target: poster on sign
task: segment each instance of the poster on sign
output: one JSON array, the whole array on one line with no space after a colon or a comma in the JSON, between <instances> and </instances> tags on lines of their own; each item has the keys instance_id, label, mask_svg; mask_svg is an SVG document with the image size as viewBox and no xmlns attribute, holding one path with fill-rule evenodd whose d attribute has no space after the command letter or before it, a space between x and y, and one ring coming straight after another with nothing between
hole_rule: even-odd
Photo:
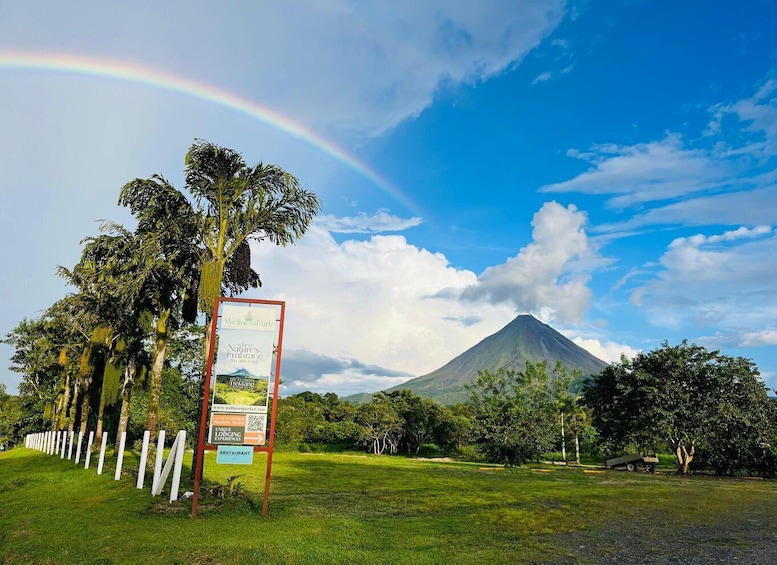
<instances>
[{"instance_id":1,"label":"poster on sign","mask_svg":"<svg viewBox=\"0 0 777 565\"><path fill-rule=\"evenodd\" d=\"M269 387L274 345L276 312L273 308L247 307L224 305L220 322L220 328L215 369L215 380L213 404L212 409L214 413L267 413Z\"/></svg>"},{"instance_id":2,"label":"poster on sign","mask_svg":"<svg viewBox=\"0 0 777 565\"><path fill-rule=\"evenodd\" d=\"M266 434L267 414L225 413L214 413L211 417L210 435L209 440L212 445L256 445L260 446L265 444Z\"/></svg>"},{"instance_id":3,"label":"poster on sign","mask_svg":"<svg viewBox=\"0 0 777 565\"><path fill-rule=\"evenodd\" d=\"M265 445L270 380L275 336L276 311L272 308L224 305L222 311L216 361L209 441L215 445Z\"/></svg>"}]
</instances>

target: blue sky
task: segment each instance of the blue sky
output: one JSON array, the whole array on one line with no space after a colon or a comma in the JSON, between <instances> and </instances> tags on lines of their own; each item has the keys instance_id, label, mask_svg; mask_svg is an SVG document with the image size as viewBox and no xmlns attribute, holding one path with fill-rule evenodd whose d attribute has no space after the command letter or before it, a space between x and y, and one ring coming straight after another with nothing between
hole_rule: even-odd
<instances>
[{"instance_id":1,"label":"blue sky","mask_svg":"<svg viewBox=\"0 0 777 565\"><path fill-rule=\"evenodd\" d=\"M777 10L774 1L728 2L596 1L329 2L232 2L227 8L206 2L134 3L108 7L86 2L31 2L0 7L0 199L2 254L0 333L8 333L23 317L34 317L68 291L54 271L77 261L82 237L95 234L100 220L131 221L116 204L119 188L130 179L161 173L182 187L183 156L195 137L238 149L249 163L279 163L322 197L323 211L307 235L294 248L253 247L253 259L265 286L249 296L288 301L283 374L286 394L306 389L343 394L382 389L434 370L522 313L532 313L606 361L684 339L755 360L770 387L777 387ZM0 380L13 391L20 378L0 364ZM11 356L10 348L0 345L0 360Z\"/></svg>"}]
</instances>

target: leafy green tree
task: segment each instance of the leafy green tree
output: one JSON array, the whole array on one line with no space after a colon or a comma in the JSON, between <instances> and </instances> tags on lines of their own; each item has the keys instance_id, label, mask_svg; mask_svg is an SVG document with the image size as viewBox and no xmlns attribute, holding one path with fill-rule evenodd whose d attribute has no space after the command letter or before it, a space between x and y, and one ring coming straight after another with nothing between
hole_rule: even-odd
<instances>
[{"instance_id":1,"label":"leafy green tree","mask_svg":"<svg viewBox=\"0 0 777 565\"><path fill-rule=\"evenodd\" d=\"M101 226L101 230L108 233L84 239L81 258L71 271L60 266L59 273L80 290L76 301L81 317L89 316L94 328L91 341L89 366L98 372L99 398L95 434L97 445L101 441L106 409L115 405L121 396L122 400L128 397L134 377L135 360L141 348L144 334L138 321L137 307L142 288L138 267L140 263L137 242L132 233L117 224L106 223ZM122 412L126 411L126 405L122 401ZM82 411L82 417L88 416L88 412Z\"/></svg>"},{"instance_id":2,"label":"leafy green tree","mask_svg":"<svg viewBox=\"0 0 777 565\"><path fill-rule=\"evenodd\" d=\"M489 461L502 463L509 466L519 465L552 449L555 436L554 404L549 387L549 376L547 372L547 365L544 361L537 364L527 363L525 370L518 372L501 368L495 373L488 371L479 371L477 381L468 387L474 411L473 430L474 441Z\"/></svg>"},{"instance_id":3,"label":"leafy green tree","mask_svg":"<svg viewBox=\"0 0 777 565\"><path fill-rule=\"evenodd\" d=\"M459 404L452 407L444 406L439 406L438 420L434 432L434 442L444 453L448 453L459 450L470 443L473 431L473 424L474 414L470 405L463 404Z\"/></svg>"},{"instance_id":4,"label":"leafy green tree","mask_svg":"<svg viewBox=\"0 0 777 565\"><path fill-rule=\"evenodd\" d=\"M726 467L727 471L749 465L742 452L763 454L761 446L769 444L773 435L767 391L754 364L746 359L728 357L694 344L689 344L687 340L673 347L667 343L648 353L640 353L632 360L623 357L619 363L607 367L587 384L583 391L584 403L593 412L593 423L602 439L618 449L630 444L652 452L665 443L675 452L679 474L687 474L698 450L704 450L707 459L725 456L729 463Z\"/></svg>"},{"instance_id":5,"label":"leafy green tree","mask_svg":"<svg viewBox=\"0 0 777 565\"><path fill-rule=\"evenodd\" d=\"M316 427L326 423L323 413L323 407L320 401L321 397L314 393L307 392L279 400L276 422L276 443L288 446L315 441L314 435Z\"/></svg>"},{"instance_id":6,"label":"leafy green tree","mask_svg":"<svg viewBox=\"0 0 777 565\"><path fill-rule=\"evenodd\" d=\"M697 451L699 468L709 468L719 475L743 473L774 477L774 459L777 452L777 413L774 402L767 397L767 391L752 360L719 355L713 373L716 383L717 406L713 408L712 429L700 437ZM724 396L717 391L726 391Z\"/></svg>"},{"instance_id":7,"label":"leafy green tree","mask_svg":"<svg viewBox=\"0 0 777 565\"><path fill-rule=\"evenodd\" d=\"M24 319L10 332L6 335L2 342L14 348L10 369L22 375L22 381L19 387L21 397L26 397L32 400L42 421L45 414L51 417L51 421L55 422L58 415L53 413L65 379L62 368L58 361L60 345L56 343L56 333L52 331L50 321L45 315L34 320ZM53 424L42 427L38 431L53 428Z\"/></svg>"},{"instance_id":8,"label":"leafy green tree","mask_svg":"<svg viewBox=\"0 0 777 565\"><path fill-rule=\"evenodd\" d=\"M371 402L359 406L356 416L356 422L364 427L366 441L369 446L369 450L378 455L387 452L393 454L397 452L403 433L404 422L397 410L395 405L390 397L381 392L376 394Z\"/></svg>"},{"instance_id":9,"label":"leafy green tree","mask_svg":"<svg viewBox=\"0 0 777 565\"><path fill-rule=\"evenodd\" d=\"M7 394L5 385L0 383L0 450L9 449L21 441L17 431L20 426L22 417L21 409L21 405L19 397Z\"/></svg>"},{"instance_id":10,"label":"leafy green tree","mask_svg":"<svg viewBox=\"0 0 777 565\"><path fill-rule=\"evenodd\" d=\"M25 411L23 417L28 422L27 429L31 431L66 428L72 432L78 406L77 400L80 384L77 378L83 352L88 349L89 335L78 322L79 310L72 296L55 302L39 319L21 321L2 341L16 349L11 359L11 370L22 374L22 381L19 387L22 407ZM27 408L35 411L35 415L26 413ZM31 423L40 420L34 427Z\"/></svg>"},{"instance_id":11,"label":"leafy green tree","mask_svg":"<svg viewBox=\"0 0 777 565\"><path fill-rule=\"evenodd\" d=\"M408 389L386 393L387 401L391 403L402 421L401 444L408 454L413 454L417 455L422 445L432 440L440 417L440 407L434 402L416 395Z\"/></svg>"},{"instance_id":12,"label":"leafy green tree","mask_svg":"<svg viewBox=\"0 0 777 565\"><path fill-rule=\"evenodd\" d=\"M258 274L250 268L249 241L266 241L278 245L289 245L305 233L320 206L317 196L301 188L297 179L278 166L260 163L252 167L247 165L239 152L197 139L188 152L186 158L186 187L195 199L198 216L198 246L200 274L197 287L200 307L210 322L214 300L225 290L236 293L261 285Z\"/></svg>"},{"instance_id":13,"label":"leafy green tree","mask_svg":"<svg viewBox=\"0 0 777 565\"><path fill-rule=\"evenodd\" d=\"M198 385L201 368L201 355L202 327L191 326L180 330L169 339L162 376L157 418L159 429L166 429L168 440L172 441L179 430L186 430L188 444L193 445L197 438L195 436L198 395ZM147 428L148 406L151 394L135 394L131 398L128 431L130 440L139 440ZM149 383L145 380L139 385L145 389L149 388Z\"/></svg>"}]
</instances>

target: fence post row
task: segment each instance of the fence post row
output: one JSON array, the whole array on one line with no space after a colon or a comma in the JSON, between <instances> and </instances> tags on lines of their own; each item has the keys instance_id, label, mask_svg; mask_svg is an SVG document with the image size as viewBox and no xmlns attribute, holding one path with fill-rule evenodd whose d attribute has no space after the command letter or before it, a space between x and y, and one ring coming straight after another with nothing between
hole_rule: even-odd
<instances>
[{"instance_id":1,"label":"fence post row","mask_svg":"<svg viewBox=\"0 0 777 565\"><path fill-rule=\"evenodd\" d=\"M95 432L90 430L86 444L83 444L83 433L79 431L75 440L75 432L62 430L32 433L25 436L24 447L35 450L64 459L67 450L67 460L73 459L73 447L76 442L75 464L80 464L83 445L84 451L84 469L89 469ZM169 502L177 500L179 491L186 436L185 430L180 430L177 434L163 469L165 430L159 430L158 440L151 491L152 496L159 496L172 470L172 479ZM142 490L145 476L150 433L147 429L144 433L136 487ZM126 441L126 432L122 432L120 439L114 480L120 480ZM96 474L101 475L103 470L107 440L107 432L103 432Z\"/></svg>"}]
</instances>

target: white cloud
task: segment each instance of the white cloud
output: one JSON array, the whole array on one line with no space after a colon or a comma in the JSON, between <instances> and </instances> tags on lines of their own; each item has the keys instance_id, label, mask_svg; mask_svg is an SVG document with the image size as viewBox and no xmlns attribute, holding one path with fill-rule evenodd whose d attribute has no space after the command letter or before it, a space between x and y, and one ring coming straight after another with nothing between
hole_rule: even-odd
<instances>
[{"instance_id":1,"label":"white cloud","mask_svg":"<svg viewBox=\"0 0 777 565\"><path fill-rule=\"evenodd\" d=\"M516 255L500 265L487 268L478 278L477 282L464 289L461 295L462 299L475 302L488 302L494 304L512 304L518 311L531 312L544 321L554 319L561 323L579 323L589 306L591 292L587 285L591 270L606 263L591 245L584 229L587 219L586 214L572 205L566 208L555 202L547 202L535 215L532 221L534 240Z\"/></svg>"},{"instance_id":2,"label":"white cloud","mask_svg":"<svg viewBox=\"0 0 777 565\"><path fill-rule=\"evenodd\" d=\"M410 379L413 375L373 365L366 365L355 359L335 358L305 350L286 350L283 354L282 376L283 376L282 392L284 396L295 394L307 390L324 393L336 390L338 394L344 395L360 392L373 392L394 386Z\"/></svg>"},{"instance_id":3,"label":"white cloud","mask_svg":"<svg viewBox=\"0 0 777 565\"><path fill-rule=\"evenodd\" d=\"M752 229L741 227L735 230L728 231L721 234L707 236L699 234L686 238L678 238L672 241L669 247L670 249L674 248L693 247L697 248L705 245L709 245L717 243L730 242L740 239L750 239L771 233L772 229L770 226L758 226Z\"/></svg>"},{"instance_id":4,"label":"white cloud","mask_svg":"<svg viewBox=\"0 0 777 565\"><path fill-rule=\"evenodd\" d=\"M332 389L339 394L383 389L435 370L512 320L518 311L531 311L544 320L578 321L586 311L591 292L586 285L588 269L603 262L589 245L583 227L587 217L573 206L566 208L552 201L535 214L533 241L506 263L486 270L479 278L470 271L452 268L445 256L417 248L398 235L374 235L366 241L348 240L339 243L317 222L295 246L280 248L267 245L254 245L252 258L265 283L261 290L249 294L264 298L283 300L287 303L285 347L290 351L288 391Z\"/></svg>"},{"instance_id":5,"label":"white cloud","mask_svg":"<svg viewBox=\"0 0 777 565\"><path fill-rule=\"evenodd\" d=\"M578 336L571 339L573 342L598 358L608 363L615 363L620 362L622 354L630 359L634 358L641 350L632 347L628 345L618 343L607 340L601 342L597 339L587 339Z\"/></svg>"},{"instance_id":6,"label":"white cloud","mask_svg":"<svg viewBox=\"0 0 777 565\"><path fill-rule=\"evenodd\" d=\"M336 217L330 214L317 216L315 222L327 231L335 233L378 233L394 231L402 231L420 225L423 221L421 217L402 218L392 215L387 210L380 210L372 215L362 212L350 217Z\"/></svg>"},{"instance_id":7,"label":"white cloud","mask_svg":"<svg viewBox=\"0 0 777 565\"><path fill-rule=\"evenodd\" d=\"M633 291L631 299L633 303L642 307L653 324L674 329L687 326L714 327L723 335L729 335L724 341L742 345L755 343L757 336L772 335L777 317L777 303L773 300L777 290L777 263L773 260L777 253L777 237L772 229L767 227L757 227L752 229L742 228L711 236L699 235L674 240L661 258L661 265L656 277Z\"/></svg>"},{"instance_id":8,"label":"white cloud","mask_svg":"<svg viewBox=\"0 0 777 565\"><path fill-rule=\"evenodd\" d=\"M747 225L752 226L772 222L777 216L777 185L753 190L732 192L689 199L652 209L621 222L592 227L591 231L622 235L630 235L634 229L645 226L666 225L702 226L711 225Z\"/></svg>"},{"instance_id":9,"label":"white cloud","mask_svg":"<svg viewBox=\"0 0 777 565\"><path fill-rule=\"evenodd\" d=\"M541 73L532 81L532 84L536 84L541 82L545 82L551 79L553 75L550 71L546 71Z\"/></svg>"},{"instance_id":10,"label":"white cloud","mask_svg":"<svg viewBox=\"0 0 777 565\"><path fill-rule=\"evenodd\" d=\"M380 389L409 378L431 372L485 337L499 330L515 316L513 309L506 305L474 305L453 299L431 298L443 289L463 289L475 283L476 274L451 267L445 257L408 244L403 236L375 235L365 241L347 240L339 244L320 225L314 225L296 245L283 248L266 245L253 246L252 260L262 276L264 287L248 294L263 298L285 300L287 304L285 347L291 350L307 350L340 361L324 369L320 374L358 381L363 378L380 379ZM314 370L306 382L322 386ZM380 368L368 375L363 367Z\"/></svg>"},{"instance_id":11,"label":"white cloud","mask_svg":"<svg viewBox=\"0 0 777 565\"><path fill-rule=\"evenodd\" d=\"M763 330L765 331L751 332L746 332L742 334L742 339L741 346L762 346L777 345L777 330Z\"/></svg>"},{"instance_id":12,"label":"white cloud","mask_svg":"<svg viewBox=\"0 0 777 565\"><path fill-rule=\"evenodd\" d=\"M411 377L387 377L372 375L366 375L358 371L345 370L341 372L332 374L325 373L311 381L294 381L283 387L282 396L287 396L306 391L322 394L335 391L341 397L359 393L372 393L389 388L407 381Z\"/></svg>"},{"instance_id":13,"label":"white cloud","mask_svg":"<svg viewBox=\"0 0 777 565\"><path fill-rule=\"evenodd\" d=\"M28 45L45 46L56 53L69 50L77 36L79 49L124 58L129 44L135 57L163 68L180 70L185 75L243 93L318 129L354 132L357 136L375 136L428 107L441 83L478 82L500 73L523 58L557 27L565 14L564 0L525 0L511 4L493 0L474 2L422 1L365 2L301 0L282 2L233 2L228 10L201 4L194 10L189 2L174 2L162 9L154 5L129 4L111 7L75 0L64 9L42 1L4 8L0 29L5 44L20 48ZM194 36L218 37L220 41L191 41ZM181 57L181 45L186 45L186 57Z\"/></svg>"},{"instance_id":14,"label":"white cloud","mask_svg":"<svg viewBox=\"0 0 777 565\"><path fill-rule=\"evenodd\" d=\"M722 186L733 171L732 166L727 162L713 159L706 150L685 148L681 136L671 133L664 140L625 146L610 144L594 146L589 152L569 151L568 155L590 162L592 168L570 180L541 187L540 192L578 192L590 194L619 195L608 200L608 206L617 208L629 206L638 203L665 200Z\"/></svg>"},{"instance_id":15,"label":"white cloud","mask_svg":"<svg viewBox=\"0 0 777 565\"><path fill-rule=\"evenodd\" d=\"M745 152L759 158L769 157L777 155L777 79L772 78L766 81L752 97L738 101L729 105L716 105L712 110L714 116L707 131L713 134L721 133L722 128L722 120L726 114L735 114L741 122L746 122L745 131L755 134L748 144L744 148Z\"/></svg>"}]
</instances>

